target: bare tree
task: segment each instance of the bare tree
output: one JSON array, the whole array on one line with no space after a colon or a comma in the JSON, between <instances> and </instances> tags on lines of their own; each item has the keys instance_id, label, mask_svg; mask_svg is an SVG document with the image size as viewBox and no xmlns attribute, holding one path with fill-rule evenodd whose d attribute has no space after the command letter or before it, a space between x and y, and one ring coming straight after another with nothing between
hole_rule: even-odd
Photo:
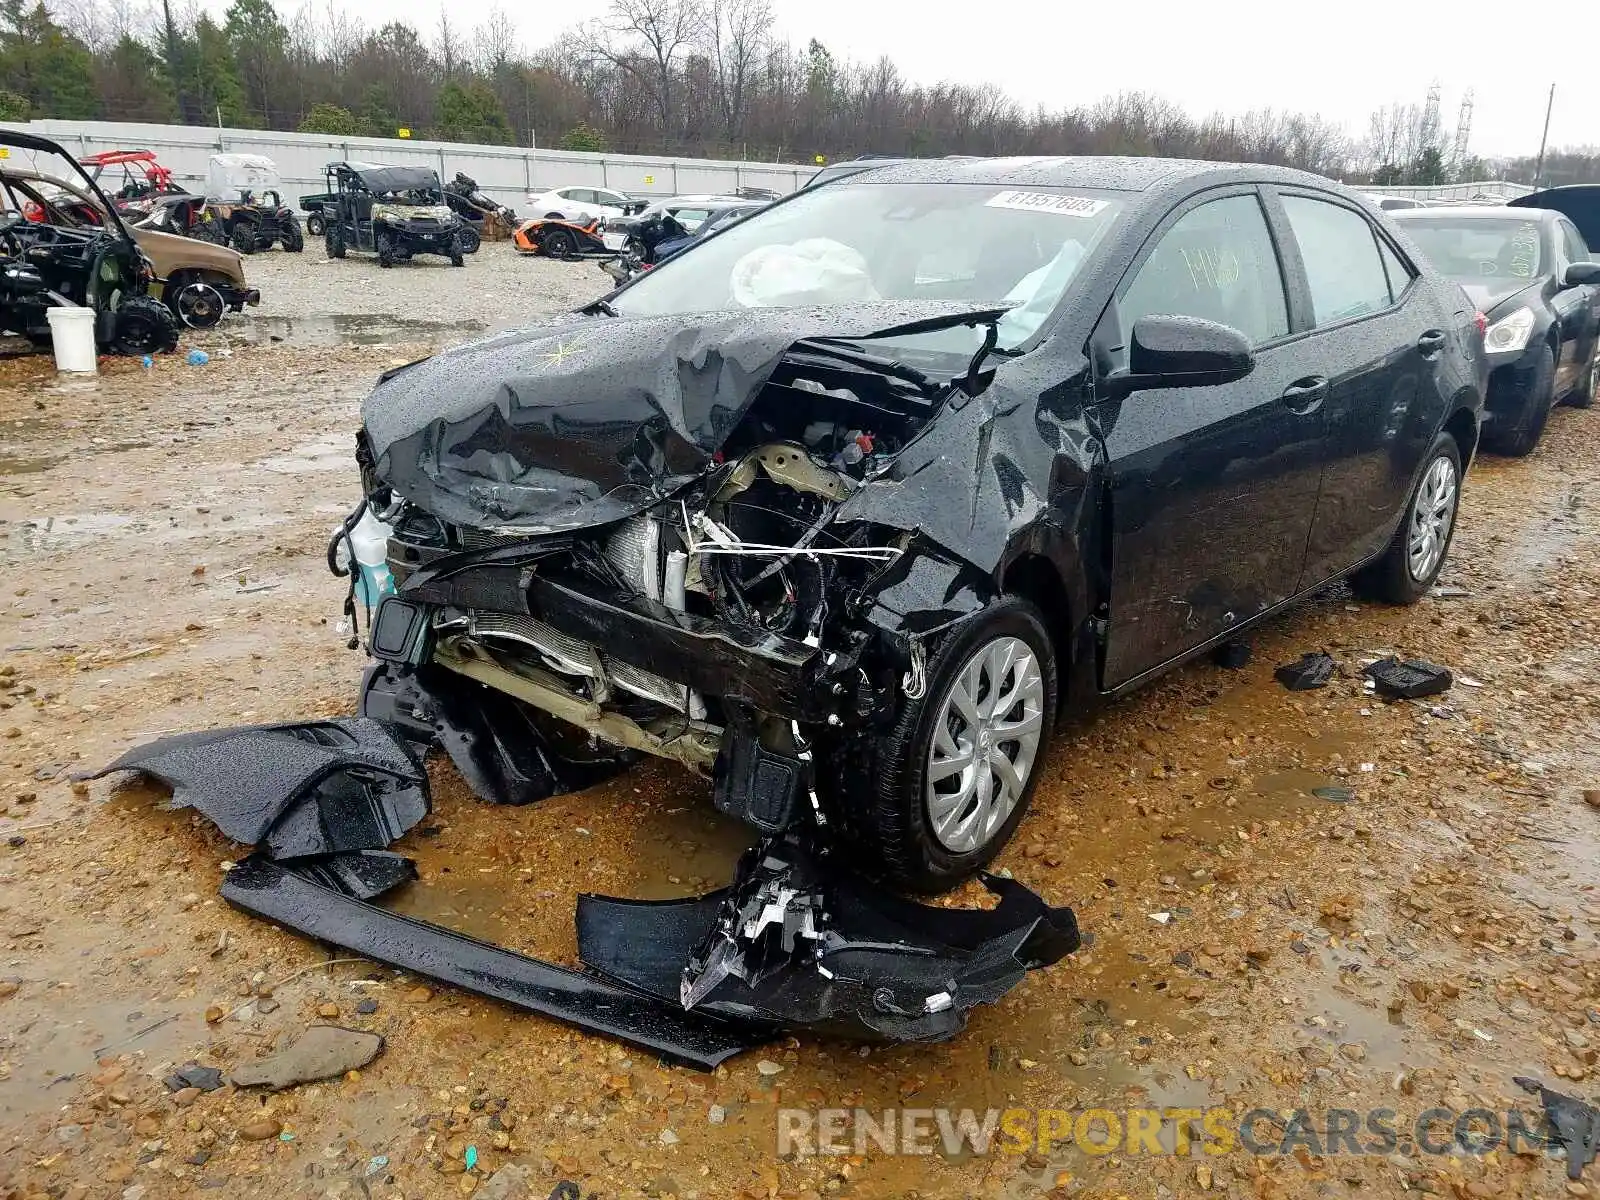
<instances>
[{"instance_id":1,"label":"bare tree","mask_svg":"<svg viewBox=\"0 0 1600 1200\"><path fill-rule=\"evenodd\" d=\"M579 43L582 48L628 74L650 91L662 132L671 134L675 129L673 102L675 62L702 40L707 18L702 0L613 0L609 19L591 24L580 32Z\"/></svg>"},{"instance_id":2,"label":"bare tree","mask_svg":"<svg viewBox=\"0 0 1600 1200\"><path fill-rule=\"evenodd\" d=\"M442 4L437 29L437 47L443 78L446 82L451 80L462 63L464 57L461 37L458 29L450 20L448 4Z\"/></svg>"},{"instance_id":3,"label":"bare tree","mask_svg":"<svg viewBox=\"0 0 1600 1200\"><path fill-rule=\"evenodd\" d=\"M718 99L728 142L737 141L745 119L749 86L759 63L769 48L773 14L769 0L712 0L706 19L706 30L710 43L709 51L714 66Z\"/></svg>"}]
</instances>

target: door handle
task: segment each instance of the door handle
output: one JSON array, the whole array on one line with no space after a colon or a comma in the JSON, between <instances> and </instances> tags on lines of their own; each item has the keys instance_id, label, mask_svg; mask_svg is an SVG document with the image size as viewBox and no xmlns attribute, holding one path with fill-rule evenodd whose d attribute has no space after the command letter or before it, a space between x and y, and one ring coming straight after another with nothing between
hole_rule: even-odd
<instances>
[{"instance_id":1,"label":"door handle","mask_svg":"<svg viewBox=\"0 0 1600 1200\"><path fill-rule=\"evenodd\" d=\"M1290 411L1300 414L1308 414L1319 408L1327 396L1329 388L1329 380L1323 376L1314 375L1302 378L1289 385L1282 394L1281 401Z\"/></svg>"},{"instance_id":2,"label":"door handle","mask_svg":"<svg viewBox=\"0 0 1600 1200\"><path fill-rule=\"evenodd\" d=\"M1443 350L1446 340L1446 336L1442 330L1430 330L1423 333L1417 341L1417 347L1424 358L1431 358L1436 356Z\"/></svg>"}]
</instances>

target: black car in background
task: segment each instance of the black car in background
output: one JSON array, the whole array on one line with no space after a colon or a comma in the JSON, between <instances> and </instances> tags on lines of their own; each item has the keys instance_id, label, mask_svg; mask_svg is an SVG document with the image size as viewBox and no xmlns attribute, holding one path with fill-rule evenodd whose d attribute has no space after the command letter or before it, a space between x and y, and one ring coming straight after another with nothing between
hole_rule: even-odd
<instances>
[{"instance_id":1,"label":"black car in background","mask_svg":"<svg viewBox=\"0 0 1600 1200\"><path fill-rule=\"evenodd\" d=\"M1582 234L1567 216L1551 210L1523 207L1465 206L1404 210L1390 214L1440 272L1459 283L1489 320L1485 343L1491 368L1483 436L1484 449L1517 457L1530 453L1539 441L1552 407L1562 399L1582 408L1593 403L1596 386L1597 343L1600 339L1600 268Z\"/></svg>"},{"instance_id":2,"label":"black car in background","mask_svg":"<svg viewBox=\"0 0 1600 1200\"><path fill-rule=\"evenodd\" d=\"M1323 178L1275 167L1148 159L1059 158L890 163L799 192L701 241L583 310L452 349L387 374L365 404L358 452L368 504L394 527L388 554L398 590L376 615L374 697L393 679L475 679L603 740L675 759L715 776L715 805L768 833L807 827L878 876L919 891L948 889L990 861L1023 820L1058 713L1133 689L1343 576L1387 602L1415 603L1437 578L1451 542L1463 474L1477 446L1485 371L1476 309L1352 192Z\"/></svg>"}]
</instances>

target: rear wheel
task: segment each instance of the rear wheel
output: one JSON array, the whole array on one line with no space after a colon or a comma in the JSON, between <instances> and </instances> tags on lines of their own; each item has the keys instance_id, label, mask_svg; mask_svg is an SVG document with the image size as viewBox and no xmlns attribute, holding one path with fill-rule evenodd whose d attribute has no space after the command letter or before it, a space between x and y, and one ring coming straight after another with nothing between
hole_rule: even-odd
<instances>
[{"instance_id":1,"label":"rear wheel","mask_svg":"<svg viewBox=\"0 0 1600 1200\"><path fill-rule=\"evenodd\" d=\"M377 233L375 243L378 265L383 268L391 268L396 261L394 245L390 235L386 233Z\"/></svg>"},{"instance_id":2,"label":"rear wheel","mask_svg":"<svg viewBox=\"0 0 1600 1200\"><path fill-rule=\"evenodd\" d=\"M110 349L115 353L127 356L137 356L170 351L176 347L179 335L177 318L166 305L149 296L135 296L124 300L116 310Z\"/></svg>"},{"instance_id":3,"label":"rear wheel","mask_svg":"<svg viewBox=\"0 0 1600 1200\"><path fill-rule=\"evenodd\" d=\"M240 223L235 225L229 236L229 243L235 251L245 255L254 254L256 247L255 229L246 223Z\"/></svg>"},{"instance_id":4,"label":"rear wheel","mask_svg":"<svg viewBox=\"0 0 1600 1200\"><path fill-rule=\"evenodd\" d=\"M326 251L330 259L342 259L346 256L347 250L342 226L336 223L330 223L326 225L325 240Z\"/></svg>"},{"instance_id":5,"label":"rear wheel","mask_svg":"<svg viewBox=\"0 0 1600 1200\"><path fill-rule=\"evenodd\" d=\"M838 844L866 871L916 892L949 890L986 865L1010 839L1028 809L1053 723L1058 688L1053 644L1039 610L1026 600L1007 596L940 643L927 664L925 690L920 699L905 701L895 725L884 733L865 732L826 751L818 784L829 820L839 828Z\"/></svg>"},{"instance_id":6,"label":"rear wheel","mask_svg":"<svg viewBox=\"0 0 1600 1200\"><path fill-rule=\"evenodd\" d=\"M568 230L558 228L545 233L541 240L543 250L549 257L565 260L571 260L577 256L577 242L575 236Z\"/></svg>"},{"instance_id":7,"label":"rear wheel","mask_svg":"<svg viewBox=\"0 0 1600 1200\"><path fill-rule=\"evenodd\" d=\"M474 254L479 250L481 243L481 237L477 230L469 224L463 226L458 235L461 252L465 254Z\"/></svg>"},{"instance_id":8,"label":"rear wheel","mask_svg":"<svg viewBox=\"0 0 1600 1200\"><path fill-rule=\"evenodd\" d=\"M1534 352L1537 357L1532 381L1517 410L1502 417L1498 414L1486 430L1482 439L1485 449L1503 456L1522 457L1532 452L1540 440L1554 402L1555 372L1555 352L1546 344Z\"/></svg>"},{"instance_id":9,"label":"rear wheel","mask_svg":"<svg viewBox=\"0 0 1600 1200\"><path fill-rule=\"evenodd\" d=\"M451 242L448 252L451 267L463 267L465 262L463 250L459 234Z\"/></svg>"},{"instance_id":10,"label":"rear wheel","mask_svg":"<svg viewBox=\"0 0 1600 1200\"><path fill-rule=\"evenodd\" d=\"M323 236L325 231L325 221L319 213L312 213L306 218L305 227L306 232L315 237Z\"/></svg>"},{"instance_id":11,"label":"rear wheel","mask_svg":"<svg viewBox=\"0 0 1600 1200\"><path fill-rule=\"evenodd\" d=\"M301 253L304 248L304 235L297 219L291 217L286 220L281 241L282 246L285 251L291 253Z\"/></svg>"},{"instance_id":12,"label":"rear wheel","mask_svg":"<svg viewBox=\"0 0 1600 1200\"><path fill-rule=\"evenodd\" d=\"M1382 556L1351 579L1359 592L1390 604L1415 604L1432 587L1446 559L1455 528L1462 474L1460 451L1454 436L1441 432L1429 450L1395 536Z\"/></svg>"}]
</instances>

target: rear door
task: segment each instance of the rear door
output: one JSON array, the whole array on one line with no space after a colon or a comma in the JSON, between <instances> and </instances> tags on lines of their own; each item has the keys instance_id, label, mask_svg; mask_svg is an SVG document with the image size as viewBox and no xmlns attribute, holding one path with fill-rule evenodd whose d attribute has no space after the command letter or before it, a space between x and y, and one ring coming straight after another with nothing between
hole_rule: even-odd
<instances>
[{"instance_id":1,"label":"rear door","mask_svg":"<svg viewBox=\"0 0 1600 1200\"><path fill-rule=\"evenodd\" d=\"M1585 284L1563 287L1566 268L1572 263L1590 261L1591 253L1580 232L1564 216L1555 222L1556 259L1555 292L1550 302L1561 326L1561 345L1558 359L1556 387L1558 396L1565 395L1580 383L1596 348L1597 329L1600 325L1600 286Z\"/></svg>"},{"instance_id":2,"label":"rear door","mask_svg":"<svg viewBox=\"0 0 1600 1200\"><path fill-rule=\"evenodd\" d=\"M1141 391L1096 407L1105 442L1111 483L1111 594L1104 679L1107 690L1120 687L1292 596L1298 583L1317 494L1323 451L1322 399L1313 382L1325 372L1295 339L1278 246L1255 186L1201 192L1171 212L1128 270L1094 336L1097 358L1103 349L1113 365L1125 365L1127 340L1138 317L1161 314L1201 317L1244 331L1257 349L1253 373L1229 385Z\"/></svg>"},{"instance_id":3,"label":"rear door","mask_svg":"<svg viewBox=\"0 0 1600 1200\"><path fill-rule=\"evenodd\" d=\"M1312 190L1274 188L1274 209L1288 230L1287 240L1313 327L1304 341L1326 385L1327 452L1298 591L1311 588L1380 551L1387 543L1421 461L1442 418L1437 370L1446 357L1455 329L1467 320L1463 295L1460 315L1443 311L1433 289L1377 225L1351 201Z\"/></svg>"}]
</instances>

